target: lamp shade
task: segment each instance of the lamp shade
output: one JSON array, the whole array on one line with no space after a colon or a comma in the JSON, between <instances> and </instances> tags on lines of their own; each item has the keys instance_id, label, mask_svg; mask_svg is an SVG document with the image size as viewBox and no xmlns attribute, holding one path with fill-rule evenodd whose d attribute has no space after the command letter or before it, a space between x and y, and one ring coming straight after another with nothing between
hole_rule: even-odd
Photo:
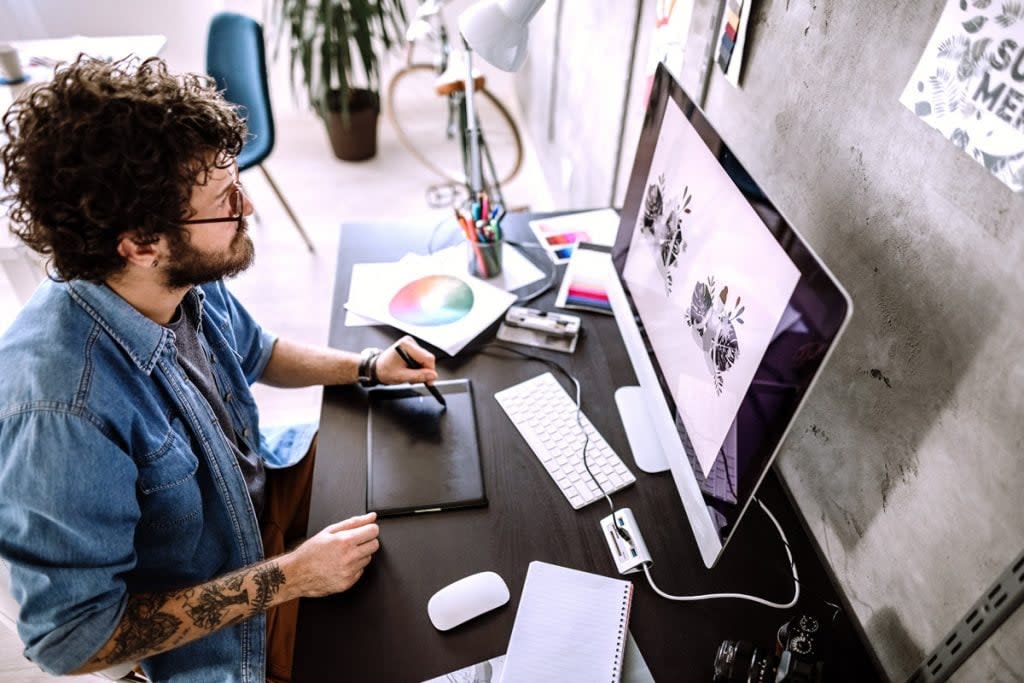
<instances>
[{"instance_id":1,"label":"lamp shade","mask_svg":"<svg viewBox=\"0 0 1024 683\"><path fill-rule=\"evenodd\" d=\"M483 0L469 8L460 15L458 23L461 34L472 50L482 58L496 67L505 71L516 71L522 64L526 57L529 32L528 27L529 22L546 0Z\"/></svg>"}]
</instances>

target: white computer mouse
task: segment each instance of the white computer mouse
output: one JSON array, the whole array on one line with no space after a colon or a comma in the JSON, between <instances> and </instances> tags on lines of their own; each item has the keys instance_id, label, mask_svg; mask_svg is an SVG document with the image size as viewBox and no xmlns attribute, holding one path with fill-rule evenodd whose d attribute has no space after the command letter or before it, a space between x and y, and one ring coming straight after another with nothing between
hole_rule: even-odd
<instances>
[{"instance_id":1,"label":"white computer mouse","mask_svg":"<svg viewBox=\"0 0 1024 683\"><path fill-rule=\"evenodd\" d=\"M506 604L510 597L509 589L501 577L495 572L487 571L465 577L437 591L430 599L427 606L428 615L435 628L442 631L449 630L467 621Z\"/></svg>"}]
</instances>

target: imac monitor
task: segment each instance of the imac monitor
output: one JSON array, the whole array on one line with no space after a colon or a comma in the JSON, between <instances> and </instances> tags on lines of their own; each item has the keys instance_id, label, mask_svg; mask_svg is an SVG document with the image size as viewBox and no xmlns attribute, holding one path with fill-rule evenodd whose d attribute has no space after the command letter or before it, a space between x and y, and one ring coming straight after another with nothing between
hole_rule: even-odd
<instances>
[{"instance_id":1,"label":"imac monitor","mask_svg":"<svg viewBox=\"0 0 1024 683\"><path fill-rule=\"evenodd\" d=\"M706 566L713 566L752 499L800 407L850 316L852 305L845 291L737 160L709 121L662 65L658 65L611 258L618 277L610 277L609 296L640 386L622 388L615 395L638 467L647 471L670 469Z\"/></svg>"}]
</instances>

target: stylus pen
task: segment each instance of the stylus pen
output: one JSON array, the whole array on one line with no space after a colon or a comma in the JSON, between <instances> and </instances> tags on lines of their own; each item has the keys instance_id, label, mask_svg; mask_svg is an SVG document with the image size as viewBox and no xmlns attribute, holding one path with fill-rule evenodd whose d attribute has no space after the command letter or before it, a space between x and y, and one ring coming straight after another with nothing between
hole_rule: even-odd
<instances>
[{"instance_id":1,"label":"stylus pen","mask_svg":"<svg viewBox=\"0 0 1024 683\"><path fill-rule=\"evenodd\" d=\"M423 366L409 355L401 345L396 345L395 350L410 369L421 369ZM442 407L447 407L446 401L440 392L433 385L424 383L426 388L438 402Z\"/></svg>"}]
</instances>

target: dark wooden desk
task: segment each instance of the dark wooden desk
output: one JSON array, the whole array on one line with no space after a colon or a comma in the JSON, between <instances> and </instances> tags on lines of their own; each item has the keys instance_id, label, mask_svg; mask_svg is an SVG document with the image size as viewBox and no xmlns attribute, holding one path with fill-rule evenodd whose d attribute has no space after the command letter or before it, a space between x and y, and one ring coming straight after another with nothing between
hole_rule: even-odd
<instances>
[{"instance_id":1,"label":"dark wooden desk","mask_svg":"<svg viewBox=\"0 0 1024 683\"><path fill-rule=\"evenodd\" d=\"M541 363L464 351L455 358L437 357L441 378L470 378L474 386L489 507L480 509L380 520L382 547L358 584L342 595L302 601L295 657L295 681L420 681L505 653L529 561L540 560L612 576L618 576L597 524L609 509L602 501L574 512L492 397L495 392L548 370ZM660 588L672 593L746 592L784 603L794 589L783 547L768 519L752 508L715 570L703 566L670 474L647 475L635 467L612 395L616 387L637 383L612 317L583 313L585 333L574 356L535 350L565 365L581 380L583 410L639 478L636 484L613 496L618 506L631 506L655 561L651 572ZM711 681L715 652L723 639L747 639L770 649L778 626L799 612L824 613L823 600L840 603L818 558L775 476L769 476L759 493L788 533L804 590L797 608L784 612L736 600L676 604L656 596L641 575L630 575L636 587L630 629L656 680ZM309 524L310 535L336 521L365 512L366 440L366 393L356 386L325 389ZM427 253L432 238L436 249L452 236L449 230L347 223L340 244L329 344L352 350L389 344L401 334L389 327L344 327L344 309L353 263L396 260L409 251ZM507 606L447 633L437 632L429 622L425 605L433 592L465 575L493 569L508 583L512 598ZM869 656L843 617L836 624L839 664L832 667L827 680L869 681L877 678ZM526 215L506 218L506 235L531 242ZM551 310L555 292L551 291L532 305ZM496 325L470 347L492 340ZM530 249L527 255L540 264L547 256Z\"/></svg>"}]
</instances>

